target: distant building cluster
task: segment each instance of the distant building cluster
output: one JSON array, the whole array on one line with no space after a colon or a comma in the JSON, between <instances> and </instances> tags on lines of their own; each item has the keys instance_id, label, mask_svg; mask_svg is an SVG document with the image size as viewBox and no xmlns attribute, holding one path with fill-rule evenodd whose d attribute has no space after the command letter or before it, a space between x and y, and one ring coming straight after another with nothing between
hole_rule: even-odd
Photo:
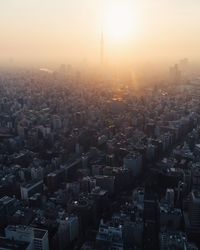
<instances>
[{"instance_id":1,"label":"distant building cluster","mask_svg":"<svg viewBox=\"0 0 200 250\"><path fill-rule=\"evenodd\" d=\"M70 66L62 65L57 73L44 70L22 70L0 73L0 223L0 249L26 250L63 250L67 249L128 250L132 249L163 250L173 249L196 250L200 248L200 107L199 103L200 91L198 85L191 82L180 84L181 73L177 65L170 70L171 83L149 88L144 88L141 96L134 93L129 85L121 85L116 87L116 83L107 84L100 76L87 76L86 72L78 72ZM181 61L182 72L187 65L187 59Z\"/></svg>"}]
</instances>

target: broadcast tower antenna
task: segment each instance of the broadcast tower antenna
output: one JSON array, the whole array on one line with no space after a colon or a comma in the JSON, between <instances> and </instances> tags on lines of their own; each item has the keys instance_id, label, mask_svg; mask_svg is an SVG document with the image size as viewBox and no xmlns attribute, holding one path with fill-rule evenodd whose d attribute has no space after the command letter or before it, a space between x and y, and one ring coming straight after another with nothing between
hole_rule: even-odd
<instances>
[{"instance_id":1,"label":"broadcast tower antenna","mask_svg":"<svg viewBox=\"0 0 200 250\"><path fill-rule=\"evenodd\" d=\"M101 34L100 49L100 55L101 65L105 64L104 63L104 37L103 28L101 28Z\"/></svg>"}]
</instances>

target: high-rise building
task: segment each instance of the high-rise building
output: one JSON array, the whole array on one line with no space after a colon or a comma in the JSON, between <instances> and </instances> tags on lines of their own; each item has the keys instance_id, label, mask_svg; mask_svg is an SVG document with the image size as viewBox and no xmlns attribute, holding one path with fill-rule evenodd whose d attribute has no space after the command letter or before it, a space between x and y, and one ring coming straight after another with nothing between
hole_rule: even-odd
<instances>
[{"instance_id":1,"label":"high-rise building","mask_svg":"<svg viewBox=\"0 0 200 250\"><path fill-rule=\"evenodd\" d=\"M21 198L24 200L28 200L29 198L30 197L36 193L44 191L43 190L43 180L40 180L42 181L28 183L20 188L21 190Z\"/></svg>"},{"instance_id":2,"label":"high-rise building","mask_svg":"<svg viewBox=\"0 0 200 250\"><path fill-rule=\"evenodd\" d=\"M180 71L178 66L176 63L174 66L170 68L169 72L170 82L173 84L179 84L181 81L181 71Z\"/></svg>"},{"instance_id":3,"label":"high-rise building","mask_svg":"<svg viewBox=\"0 0 200 250\"><path fill-rule=\"evenodd\" d=\"M200 168L198 167L197 167L193 170L192 175L192 184L194 189L199 189L200 187Z\"/></svg>"},{"instance_id":4,"label":"high-rise building","mask_svg":"<svg viewBox=\"0 0 200 250\"><path fill-rule=\"evenodd\" d=\"M140 153L136 152L135 152L131 154L128 154L124 159L124 167L130 169L131 169L132 173L132 176L135 177L139 175L141 173L142 169L142 155Z\"/></svg>"},{"instance_id":5,"label":"high-rise building","mask_svg":"<svg viewBox=\"0 0 200 250\"><path fill-rule=\"evenodd\" d=\"M49 250L48 231L46 230L36 228L25 226L12 226L10 225L5 228L5 235L7 239L19 241L27 242L30 244L30 248L28 249L37 250Z\"/></svg>"},{"instance_id":6,"label":"high-rise building","mask_svg":"<svg viewBox=\"0 0 200 250\"><path fill-rule=\"evenodd\" d=\"M123 250L123 244L122 231L122 227L121 225L117 226L106 224L102 223L104 222L102 220L99 227L99 231L96 237L96 243L97 249L112 249Z\"/></svg>"},{"instance_id":7,"label":"high-rise building","mask_svg":"<svg viewBox=\"0 0 200 250\"><path fill-rule=\"evenodd\" d=\"M187 77L189 72L189 62L188 58L184 58L180 60L179 65L180 68L184 77Z\"/></svg>"},{"instance_id":8,"label":"high-rise building","mask_svg":"<svg viewBox=\"0 0 200 250\"><path fill-rule=\"evenodd\" d=\"M101 59L100 57L101 61L101 65L105 64L104 63L104 35L102 30L101 34L101 38L100 51L101 49L100 53Z\"/></svg>"},{"instance_id":9,"label":"high-rise building","mask_svg":"<svg viewBox=\"0 0 200 250\"><path fill-rule=\"evenodd\" d=\"M174 190L172 189L167 189L166 192L165 199L170 207L174 207L174 201L175 197L174 194Z\"/></svg>"},{"instance_id":10,"label":"high-rise building","mask_svg":"<svg viewBox=\"0 0 200 250\"><path fill-rule=\"evenodd\" d=\"M200 229L200 192L198 191L192 191L190 195L191 201L189 207L189 218L190 224L192 227Z\"/></svg>"},{"instance_id":11,"label":"high-rise building","mask_svg":"<svg viewBox=\"0 0 200 250\"><path fill-rule=\"evenodd\" d=\"M108 191L109 194L113 194L115 191L115 176L110 176L102 175L98 175L100 176L95 176L96 181L96 185L107 191Z\"/></svg>"},{"instance_id":12,"label":"high-rise building","mask_svg":"<svg viewBox=\"0 0 200 250\"><path fill-rule=\"evenodd\" d=\"M72 216L68 217L62 218L59 220L58 234L59 244L59 249L66 249L69 244L69 243L78 238L79 232L79 226L78 217L76 216Z\"/></svg>"},{"instance_id":13,"label":"high-rise building","mask_svg":"<svg viewBox=\"0 0 200 250\"><path fill-rule=\"evenodd\" d=\"M185 234L179 231L166 231L168 232L164 232L160 233L160 248L161 250L176 249L193 250L197 250L198 248L194 245L188 242L188 240Z\"/></svg>"},{"instance_id":14,"label":"high-rise building","mask_svg":"<svg viewBox=\"0 0 200 250\"><path fill-rule=\"evenodd\" d=\"M148 191L148 193L145 189L144 204L144 248L145 250L156 249L154 250L158 249L158 241L157 237L158 233L157 222L158 210L158 206L157 197L152 193Z\"/></svg>"}]
</instances>

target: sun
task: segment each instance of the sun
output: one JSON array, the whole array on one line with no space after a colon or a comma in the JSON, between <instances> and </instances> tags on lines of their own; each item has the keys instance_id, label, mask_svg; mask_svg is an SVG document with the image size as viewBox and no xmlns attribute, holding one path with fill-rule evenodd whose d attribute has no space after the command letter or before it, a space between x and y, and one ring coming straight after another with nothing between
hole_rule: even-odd
<instances>
[{"instance_id":1,"label":"sun","mask_svg":"<svg viewBox=\"0 0 200 250\"><path fill-rule=\"evenodd\" d=\"M108 4L105 7L103 21L103 29L105 34L111 42L120 42L125 41L129 39L133 36L136 31L136 18L135 18L133 5L128 2L124 1L119 2L117 1L113 1L112 3Z\"/></svg>"}]
</instances>

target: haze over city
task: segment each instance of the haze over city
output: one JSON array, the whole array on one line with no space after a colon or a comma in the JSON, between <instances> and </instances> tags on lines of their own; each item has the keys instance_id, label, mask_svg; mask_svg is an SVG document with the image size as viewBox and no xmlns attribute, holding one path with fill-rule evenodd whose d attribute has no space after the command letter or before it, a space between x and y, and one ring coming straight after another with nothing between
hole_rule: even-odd
<instances>
[{"instance_id":1,"label":"haze over city","mask_svg":"<svg viewBox=\"0 0 200 250\"><path fill-rule=\"evenodd\" d=\"M0 250L196 250L200 249L200 56L199 52L200 36L200 0L0 0L0 194Z\"/></svg>"},{"instance_id":2,"label":"haze over city","mask_svg":"<svg viewBox=\"0 0 200 250\"><path fill-rule=\"evenodd\" d=\"M102 29L104 34L105 58L108 64L118 61L129 62L141 61L160 62L170 62L188 56L191 60L198 61L198 49L200 41L199 13L200 3L198 0L175 0L171 1L165 0L154 1L142 0L46 0L19 0L2 0L0 3L1 20L0 25L1 34L0 51L1 56L0 61L3 62L11 58L17 63L26 62L67 62L76 61L99 62L100 40Z\"/></svg>"}]
</instances>

